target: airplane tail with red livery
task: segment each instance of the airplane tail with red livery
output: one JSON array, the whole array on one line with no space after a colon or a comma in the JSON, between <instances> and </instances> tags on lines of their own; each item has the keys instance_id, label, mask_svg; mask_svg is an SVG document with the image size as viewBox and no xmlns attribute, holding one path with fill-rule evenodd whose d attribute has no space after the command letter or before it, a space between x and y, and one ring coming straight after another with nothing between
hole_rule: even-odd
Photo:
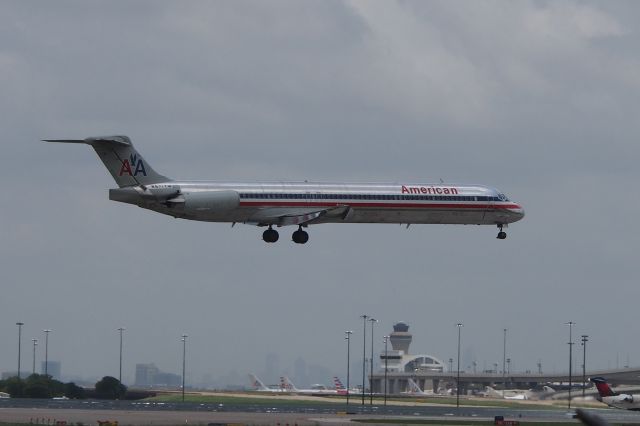
<instances>
[{"instance_id":1,"label":"airplane tail with red livery","mask_svg":"<svg viewBox=\"0 0 640 426\"><path fill-rule=\"evenodd\" d=\"M340 379L336 376L333 377L334 383L334 384L337 394L341 395L345 395L347 394L347 390L342 383Z\"/></svg>"},{"instance_id":2,"label":"airplane tail with red livery","mask_svg":"<svg viewBox=\"0 0 640 426\"><path fill-rule=\"evenodd\" d=\"M619 394L613 390L603 377L594 377L589 380L594 383L599 393L599 397L607 397L616 396Z\"/></svg>"}]
</instances>

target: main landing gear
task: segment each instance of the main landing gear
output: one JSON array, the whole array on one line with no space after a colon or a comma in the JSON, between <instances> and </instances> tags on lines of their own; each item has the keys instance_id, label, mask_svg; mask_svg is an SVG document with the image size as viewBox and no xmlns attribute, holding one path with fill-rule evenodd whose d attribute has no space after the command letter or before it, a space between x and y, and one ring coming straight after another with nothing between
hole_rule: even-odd
<instances>
[{"instance_id":1,"label":"main landing gear","mask_svg":"<svg viewBox=\"0 0 640 426\"><path fill-rule=\"evenodd\" d=\"M299 229L292 233L292 241L298 244L304 244L308 242L309 236L307 232L302 229L302 226L299 226ZM270 243L274 243L278 241L279 237L278 231L274 230L270 224L268 229L263 232L262 238L265 242Z\"/></svg>"},{"instance_id":2,"label":"main landing gear","mask_svg":"<svg viewBox=\"0 0 640 426\"><path fill-rule=\"evenodd\" d=\"M503 231L503 224L498 224L499 232L497 236L497 239L499 239L503 240L507 238L507 236L506 232Z\"/></svg>"},{"instance_id":3,"label":"main landing gear","mask_svg":"<svg viewBox=\"0 0 640 426\"><path fill-rule=\"evenodd\" d=\"M269 226L269 228L263 232L263 240L268 243L273 243L277 242L279 238L279 234L276 230L272 229L272 226Z\"/></svg>"},{"instance_id":4,"label":"main landing gear","mask_svg":"<svg viewBox=\"0 0 640 426\"><path fill-rule=\"evenodd\" d=\"M302 226L299 226L299 229L292 234L292 241L298 244L304 244L309 240L309 236L307 232L302 229Z\"/></svg>"}]
</instances>

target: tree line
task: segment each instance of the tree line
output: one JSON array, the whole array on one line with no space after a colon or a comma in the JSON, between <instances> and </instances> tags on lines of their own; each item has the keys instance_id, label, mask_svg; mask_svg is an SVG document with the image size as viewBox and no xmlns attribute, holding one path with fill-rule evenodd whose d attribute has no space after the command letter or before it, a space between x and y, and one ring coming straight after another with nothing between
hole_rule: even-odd
<instances>
[{"instance_id":1,"label":"tree line","mask_svg":"<svg viewBox=\"0 0 640 426\"><path fill-rule=\"evenodd\" d=\"M33 374L24 379L18 378L17 376L11 377L5 380L0 380L0 391L7 393L13 398L39 398L48 399L56 397L65 397L71 399L83 399L87 398L104 399L127 399L127 387L120 383L118 379L110 376L105 376L95 384L94 390L81 387L72 382L64 383L54 379L50 375L38 374Z\"/></svg>"}]
</instances>

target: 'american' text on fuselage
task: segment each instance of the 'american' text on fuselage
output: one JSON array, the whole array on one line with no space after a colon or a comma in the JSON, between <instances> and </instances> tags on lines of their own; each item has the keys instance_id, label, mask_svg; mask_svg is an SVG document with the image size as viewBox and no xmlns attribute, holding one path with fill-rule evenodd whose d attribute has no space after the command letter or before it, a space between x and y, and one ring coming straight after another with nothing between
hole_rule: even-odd
<instances>
[{"instance_id":1,"label":"'american' text on fuselage","mask_svg":"<svg viewBox=\"0 0 640 426\"><path fill-rule=\"evenodd\" d=\"M402 187L402 194L427 194L450 195L448 194L454 195L458 194L458 189L454 187L427 187L423 186L417 187L408 187L404 185Z\"/></svg>"}]
</instances>

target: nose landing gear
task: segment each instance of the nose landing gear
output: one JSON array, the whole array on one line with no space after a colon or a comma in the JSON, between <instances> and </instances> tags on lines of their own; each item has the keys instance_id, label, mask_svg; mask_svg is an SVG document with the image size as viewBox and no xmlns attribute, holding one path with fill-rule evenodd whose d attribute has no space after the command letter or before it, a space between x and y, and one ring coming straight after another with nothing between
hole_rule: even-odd
<instances>
[{"instance_id":1,"label":"nose landing gear","mask_svg":"<svg viewBox=\"0 0 640 426\"><path fill-rule=\"evenodd\" d=\"M507 236L506 232L503 231L503 224L498 224L499 232L497 236L497 239L499 239L503 240L507 238Z\"/></svg>"},{"instance_id":2,"label":"nose landing gear","mask_svg":"<svg viewBox=\"0 0 640 426\"><path fill-rule=\"evenodd\" d=\"M263 236L262 237L265 242L269 243L273 243L277 242L279 238L279 234L276 230L272 229L272 226L269 226L269 228L263 232Z\"/></svg>"},{"instance_id":3,"label":"nose landing gear","mask_svg":"<svg viewBox=\"0 0 640 426\"><path fill-rule=\"evenodd\" d=\"M299 229L292 234L292 241L298 244L304 244L309 240L309 236L307 232L302 229L302 226L299 226Z\"/></svg>"}]
</instances>

